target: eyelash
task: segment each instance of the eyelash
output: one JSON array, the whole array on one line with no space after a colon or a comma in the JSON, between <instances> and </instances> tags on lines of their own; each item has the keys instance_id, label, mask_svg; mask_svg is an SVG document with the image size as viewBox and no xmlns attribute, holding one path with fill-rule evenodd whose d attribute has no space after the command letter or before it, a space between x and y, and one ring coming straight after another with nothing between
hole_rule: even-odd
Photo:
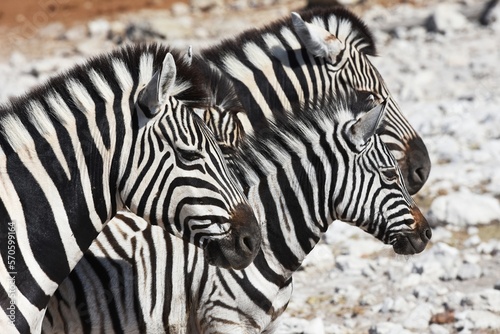
<instances>
[{"instance_id":1,"label":"eyelash","mask_svg":"<svg viewBox=\"0 0 500 334\"><path fill-rule=\"evenodd\" d=\"M180 149L177 149L177 151L182 158L184 160L192 162L202 158L202 154L196 151Z\"/></svg>"}]
</instances>

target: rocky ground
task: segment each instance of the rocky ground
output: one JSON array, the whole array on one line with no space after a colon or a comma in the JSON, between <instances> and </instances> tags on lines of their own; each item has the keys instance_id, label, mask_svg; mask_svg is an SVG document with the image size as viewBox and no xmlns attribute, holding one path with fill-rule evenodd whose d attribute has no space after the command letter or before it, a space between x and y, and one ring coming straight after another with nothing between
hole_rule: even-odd
<instances>
[{"instance_id":1,"label":"rocky ground","mask_svg":"<svg viewBox=\"0 0 500 334\"><path fill-rule=\"evenodd\" d=\"M294 295L278 333L358 333L381 334L426 333L500 333L500 163L500 4L486 12L486 1L411 1L407 4L393 4L399 1L379 1L384 7L368 0L352 7L366 22L375 34L380 57L373 60L404 111L427 145L433 164L429 181L415 198L433 227L433 241L423 254L411 257L395 256L392 250L357 229L336 221L296 275ZM93 54L111 49L124 41L163 40L172 45L197 48L250 27L259 26L304 6L306 2L286 1L226 1L227 6L220 6L224 1L198 0L189 5L177 3L169 10L148 10L71 25L56 22L35 30L20 26L0 27L0 102L20 93L57 71L67 68Z\"/></svg>"}]
</instances>

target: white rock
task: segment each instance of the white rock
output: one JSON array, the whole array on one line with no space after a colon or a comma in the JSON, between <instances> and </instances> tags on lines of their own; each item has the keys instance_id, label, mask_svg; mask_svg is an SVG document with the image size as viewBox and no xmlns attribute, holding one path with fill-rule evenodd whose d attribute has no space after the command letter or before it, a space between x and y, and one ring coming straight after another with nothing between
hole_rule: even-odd
<instances>
[{"instance_id":1,"label":"white rock","mask_svg":"<svg viewBox=\"0 0 500 334\"><path fill-rule=\"evenodd\" d=\"M472 324L472 329L500 329L500 316L491 312L482 310L467 310L463 312L464 314L464 319Z\"/></svg>"},{"instance_id":2,"label":"white rock","mask_svg":"<svg viewBox=\"0 0 500 334\"><path fill-rule=\"evenodd\" d=\"M431 304L427 303L423 303L416 306L408 315L406 319L403 324L404 327L408 329L419 330L423 330L428 328L430 320L432 316L432 312L433 308Z\"/></svg>"},{"instance_id":3,"label":"white rock","mask_svg":"<svg viewBox=\"0 0 500 334\"><path fill-rule=\"evenodd\" d=\"M407 334L412 333L407 330L404 329L402 325L388 322L380 322L370 328L368 332L370 334Z\"/></svg>"},{"instance_id":4,"label":"white rock","mask_svg":"<svg viewBox=\"0 0 500 334\"><path fill-rule=\"evenodd\" d=\"M108 35L110 31L111 26L109 22L107 20L103 19L95 19L97 20L90 21L88 24L88 30L92 38L98 38L102 39L107 38Z\"/></svg>"},{"instance_id":5,"label":"white rock","mask_svg":"<svg viewBox=\"0 0 500 334\"><path fill-rule=\"evenodd\" d=\"M467 28L468 24L467 18L459 12L457 7L451 4L441 4L435 8L434 14L430 17L427 23L427 27L430 31L434 31L442 33L449 33L453 32Z\"/></svg>"},{"instance_id":6,"label":"white rock","mask_svg":"<svg viewBox=\"0 0 500 334\"><path fill-rule=\"evenodd\" d=\"M82 25L77 25L71 28L70 28L66 31L65 36L68 40L72 41L76 41L83 40L87 35L88 31L86 27Z\"/></svg>"},{"instance_id":7,"label":"white rock","mask_svg":"<svg viewBox=\"0 0 500 334\"><path fill-rule=\"evenodd\" d=\"M464 280L475 279L480 277L482 273L481 267L477 264L473 263L464 263L459 269L457 274L457 278L460 280Z\"/></svg>"},{"instance_id":8,"label":"white rock","mask_svg":"<svg viewBox=\"0 0 500 334\"><path fill-rule=\"evenodd\" d=\"M439 223L446 223L464 227L472 225L482 224L486 224L500 218L500 204L495 198L485 195L479 195L466 191L462 191L438 197L432 202L429 214L429 219Z\"/></svg>"},{"instance_id":9,"label":"white rock","mask_svg":"<svg viewBox=\"0 0 500 334\"><path fill-rule=\"evenodd\" d=\"M304 260L302 264L303 267L332 268L335 260L330 247L327 245L321 244L317 244L313 249L307 256Z\"/></svg>"},{"instance_id":10,"label":"white rock","mask_svg":"<svg viewBox=\"0 0 500 334\"><path fill-rule=\"evenodd\" d=\"M482 291L478 294L484 302L485 302L487 306L486 305L487 310L497 313L500 313L500 291L495 289L489 289Z\"/></svg>"},{"instance_id":11,"label":"white rock","mask_svg":"<svg viewBox=\"0 0 500 334\"><path fill-rule=\"evenodd\" d=\"M325 333L325 331L323 321L321 318L315 318L310 321L309 322L308 326L305 328L303 333L306 334L321 334Z\"/></svg>"},{"instance_id":12,"label":"white rock","mask_svg":"<svg viewBox=\"0 0 500 334\"><path fill-rule=\"evenodd\" d=\"M171 7L171 11L173 16L176 17L188 15L190 14L190 8L188 4L180 2L175 2Z\"/></svg>"},{"instance_id":13,"label":"white rock","mask_svg":"<svg viewBox=\"0 0 500 334\"><path fill-rule=\"evenodd\" d=\"M441 325L435 324L431 324L429 327L430 334L449 334L449 332L447 328Z\"/></svg>"}]
</instances>

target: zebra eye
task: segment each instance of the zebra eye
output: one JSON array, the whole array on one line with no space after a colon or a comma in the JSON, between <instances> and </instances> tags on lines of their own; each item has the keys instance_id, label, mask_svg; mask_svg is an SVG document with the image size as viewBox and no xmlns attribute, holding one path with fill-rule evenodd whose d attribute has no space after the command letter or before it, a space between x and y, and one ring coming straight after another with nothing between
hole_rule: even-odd
<instances>
[{"instance_id":1,"label":"zebra eye","mask_svg":"<svg viewBox=\"0 0 500 334\"><path fill-rule=\"evenodd\" d=\"M203 158L203 155L199 152L195 150L191 150L181 149L178 148L177 151L183 160L190 161L190 162L195 161L199 159Z\"/></svg>"},{"instance_id":2,"label":"zebra eye","mask_svg":"<svg viewBox=\"0 0 500 334\"><path fill-rule=\"evenodd\" d=\"M236 151L233 147L221 144L220 147L221 151L225 156L234 154Z\"/></svg>"},{"instance_id":3,"label":"zebra eye","mask_svg":"<svg viewBox=\"0 0 500 334\"><path fill-rule=\"evenodd\" d=\"M382 175L389 181L393 181L397 179L397 175L396 168L392 167L388 167L386 168L382 168L381 171Z\"/></svg>"}]
</instances>

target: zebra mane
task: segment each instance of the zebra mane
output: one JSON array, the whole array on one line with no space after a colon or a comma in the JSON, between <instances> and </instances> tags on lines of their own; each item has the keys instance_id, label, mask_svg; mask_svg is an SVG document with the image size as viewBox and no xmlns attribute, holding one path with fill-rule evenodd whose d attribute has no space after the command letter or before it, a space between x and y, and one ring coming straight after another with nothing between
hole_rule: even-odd
<instances>
[{"instance_id":1,"label":"zebra mane","mask_svg":"<svg viewBox=\"0 0 500 334\"><path fill-rule=\"evenodd\" d=\"M375 56L376 52L375 41L373 35L364 22L354 14L343 7L338 6L329 8L315 8L300 12L301 17L308 22L315 18L323 22L324 26L342 40L342 36L339 36L339 31L345 30L340 27L350 28L349 33L350 35L353 31L362 41L358 50L368 55ZM261 28L256 28L247 30L234 38L226 39L217 45L210 47L202 51L209 53L220 54L221 50L225 53L232 53L239 55L242 51L242 45L248 41L253 41L260 45L262 43L262 36L266 33L278 33L285 27L294 32L291 17L284 17L273 22ZM335 27L330 26L330 22L337 22ZM214 59L217 57L209 57ZM243 59L241 56L237 58Z\"/></svg>"},{"instance_id":2,"label":"zebra mane","mask_svg":"<svg viewBox=\"0 0 500 334\"><path fill-rule=\"evenodd\" d=\"M227 159L229 164L233 166L235 173L250 186L256 183L264 176L274 172L276 167L293 159L299 159L304 154L306 146L310 147L321 144L321 136L329 129L347 121L356 119L362 113L368 111L374 106L374 102L359 101L364 97L356 92L352 92L340 98L330 97L320 104L310 104L302 106L303 112L292 114L288 113L279 115L274 121L270 121L269 127L244 136L235 154Z\"/></svg>"},{"instance_id":3,"label":"zebra mane","mask_svg":"<svg viewBox=\"0 0 500 334\"><path fill-rule=\"evenodd\" d=\"M70 97L71 92L67 91L67 84L73 81L88 89L95 86L88 75L93 71L103 77L115 93L120 89L120 73L116 73L113 63L120 62L124 64L133 82L133 89L136 90L139 81L140 61L142 55L150 53L153 57L153 65L154 71L160 68L165 56L169 52L173 55L177 69L177 78L172 91L174 97L192 107L206 108L209 98L203 74L196 66L192 66L186 61L181 52L168 46L153 43L147 44L126 45L111 52L91 58L87 61L49 79L44 83L32 89L23 95L12 98L5 104L0 106L0 121L8 114L14 114L22 120L30 116L33 103L44 106L47 102L43 99L57 92L66 99Z\"/></svg>"},{"instance_id":4,"label":"zebra mane","mask_svg":"<svg viewBox=\"0 0 500 334\"><path fill-rule=\"evenodd\" d=\"M203 58L200 56L195 56L193 59L193 63L198 70L202 73L203 79L208 85L209 93L209 106L216 106L222 110L229 111L234 114L241 112L246 112L241 104L232 81L228 76L219 69L209 63Z\"/></svg>"}]
</instances>

